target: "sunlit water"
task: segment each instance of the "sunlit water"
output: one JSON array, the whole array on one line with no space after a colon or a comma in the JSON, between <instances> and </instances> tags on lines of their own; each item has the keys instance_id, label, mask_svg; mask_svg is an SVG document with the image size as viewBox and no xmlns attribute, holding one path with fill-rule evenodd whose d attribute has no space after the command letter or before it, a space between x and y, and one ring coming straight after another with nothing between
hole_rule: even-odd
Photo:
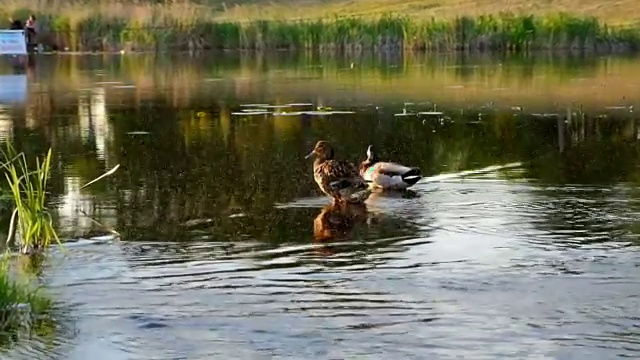
<instances>
[{"instance_id":1,"label":"sunlit water","mask_svg":"<svg viewBox=\"0 0 640 360\"><path fill-rule=\"evenodd\" d=\"M438 57L422 59L362 59L351 69L352 58L338 61L280 58L261 59L230 54L211 58L154 59L147 56L115 57L38 58L24 76L0 79L29 84L25 94L17 84L0 110L1 133L31 155L53 146L55 157L52 187L58 226L68 242L63 253L55 248L42 273L42 282L57 304L58 334L23 339L5 351L2 359L269 359L273 358L356 359L514 358L603 359L640 356L640 282L637 278L640 195L636 187L640 177L637 119L631 107L640 94L637 59L461 59ZM334 142L338 157L362 161L367 144L375 144L384 158L421 167L426 177L408 194L373 194L364 211L337 212L317 190L305 155L320 137ZM232 115L252 103L285 104L295 102L354 112L324 116ZM119 163L118 173L82 191L81 186ZM417 111L441 111L444 115L395 116ZM335 220L353 220L341 228ZM119 239L108 233L112 228L122 235Z\"/></svg>"}]
</instances>

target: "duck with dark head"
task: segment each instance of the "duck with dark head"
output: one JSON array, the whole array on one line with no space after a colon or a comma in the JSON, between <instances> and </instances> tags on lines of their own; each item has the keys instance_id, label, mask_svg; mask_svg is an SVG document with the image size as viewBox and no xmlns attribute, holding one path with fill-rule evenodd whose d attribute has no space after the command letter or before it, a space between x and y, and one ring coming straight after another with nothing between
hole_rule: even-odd
<instances>
[{"instance_id":1,"label":"duck with dark head","mask_svg":"<svg viewBox=\"0 0 640 360\"><path fill-rule=\"evenodd\" d=\"M368 198L371 193L371 189L368 184L359 173L355 165L345 160L338 160L334 159L334 150L330 143L326 140L322 140L317 142L314 148L305 158L315 157L313 168L314 174L314 179L322 192L333 198L334 203L340 203L344 202L353 203L362 203Z\"/></svg>"},{"instance_id":2,"label":"duck with dark head","mask_svg":"<svg viewBox=\"0 0 640 360\"><path fill-rule=\"evenodd\" d=\"M404 190L414 185L422 178L420 169L417 167L409 167L399 164L391 162L381 161L375 152L371 144L367 149L367 157L360 165L359 172L365 181L370 181L375 188L380 188L386 190Z\"/></svg>"}]
</instances>

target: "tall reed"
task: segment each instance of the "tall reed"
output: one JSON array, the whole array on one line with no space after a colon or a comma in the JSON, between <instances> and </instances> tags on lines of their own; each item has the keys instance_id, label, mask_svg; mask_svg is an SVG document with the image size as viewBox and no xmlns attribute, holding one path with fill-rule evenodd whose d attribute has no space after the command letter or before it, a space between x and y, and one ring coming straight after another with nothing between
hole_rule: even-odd
<instances>
[{"instance_id":1,"label":"tall reed","mask_svg":"<svg viewBox=\"0 0 640 360\"><path fill-rule=\"evenodd\" d=\"M2 150L5 160L3 167L6 171L5 176L11 191L12 198L15 208L11 217L10 228L7 243L12 243L15 235L21 252L25 254L40 251L49 246L53 240L60 242L53 225L52 218L46 206L47 183L50 174L51 156L51 148L43 159L36 158L35 170L30 170L24 153L17 154L10 142L6 142L6 148Z\"/></svg>"},{"instance_id":2,"label":"tall reed","mask_svg":"<svg viewBox=\"0 0 640 360\"><path fill-rule=\"evenodd\" d=\"M420 19L390 14L373 17L357 17L335 16L331 18L300 20L265 19L242 21L220 20L202 13L187 12L173 15L161 12L155 4L138 16L115 12L107 13L91 12L73 17L41 10L40 19L44 34L41 38L44 44L59 49L90 51L147 50L250 49L258 50L275 49L309 49L325 51L400 51L404 50L429 51L471 50L480 51L526 51L544 49L572 49L605 51L616 50L637 50L640 46L640 27L613 28L593 17L579 17L563 13L542 16L516 15L506 12L496 14L448 19L429 18Z\"/></svg>"}]
</instances>

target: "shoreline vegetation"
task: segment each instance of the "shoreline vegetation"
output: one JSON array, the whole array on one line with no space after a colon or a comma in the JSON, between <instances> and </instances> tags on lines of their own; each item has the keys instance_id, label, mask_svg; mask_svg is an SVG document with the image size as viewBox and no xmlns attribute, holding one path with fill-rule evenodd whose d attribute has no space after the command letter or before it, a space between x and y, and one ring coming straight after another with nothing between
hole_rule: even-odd
<instances>
[{"instance_id":1,"label":"shoreline vegetation","mask_svg":"<svg viewBox=\"0 0 640 360\"><path fill-rule=\"evenodd\" d=\"M0 260L0 350L9 347L19 339L21 335L30 336L36 335L43 336L54 333L55 323L52 317L54 303L37 283L29 273L33 264L33 259L28 259L26 264L16 264L11 254L6 252ZM23 269L21 274L15 274L15 267Z\"/></svg>"},{"instance_id":2,"label":"shoreline vegetation","mask_svg":"<svg viewBox=\"0 0 640 360\"><path fill-rule=\"evenodd\" d=\"M40 291L36 278L24 277L27 275L40 274L49 248L54 243L61 244L56 231L52 217L47 207L49 191L48 183L51 175L52 150L50 147L44 156L28 159L24 152L18 152L10 140L5 140L1 152L4 158L1 165L7 185L1 188L3 200L10 200L11 215L3 256L0 260L0 348L14 342L22 332L52 333L53 320L50 315L53 310L53 301ZM115 172L115 168L86 184L85 187Z\"/></svg>"},{"instance_id":3,"label":"shoreline vegetation","mask_svg":"<svg viewBox=\"0 0 640 360\"><path fill-rule=\"evenodd\" d=\"M40 272L45 250L57 236L50 216L46 208L45 200L47 193L46 187L50 172L51 149L43 160L36 158L34 169L23 152L17 153L10 141L4 141L2 167L8 188L2 187L3 196L11 200L12 213L5 245L4 254L0 260L0 347L4 347L17 340L21 333L35 330L36 334L42 332L51 327L52 321L50 314L54 303L41 290L36 280L29 276Z\"/></svg>"},{"instance_id":4,"label":"shoreline vegetation","mask_svg":"<svg viewBox=\"0 0 640 360\"><path fill-rule=\"evenodd\" d=\"M48 10L39 4L6 10L6 17L25 18L32 12L37 16L40 32L38 39L47 50L81 52L160 51L176 50L187 51L212 50L304 50L352 53L371 51L383 53L400 53L404 51L425 51L524 52L542 50L572 50L598 52L625 52L640 50L640 24L631 24L612 26L597 17L576 16L561 12L553 14L525 15L506 12L497 12L487 15L447 17L418 17L389 12L366 16L340 15L328 15L316 18L285 18L286 14L269 18L262 16L248 18L215 16L211 6L198 5L190 3L138 4L115 3L110 6L100 3L97 9L80 11L76 6L65 10Z\"/></svg>"}]
</instances>

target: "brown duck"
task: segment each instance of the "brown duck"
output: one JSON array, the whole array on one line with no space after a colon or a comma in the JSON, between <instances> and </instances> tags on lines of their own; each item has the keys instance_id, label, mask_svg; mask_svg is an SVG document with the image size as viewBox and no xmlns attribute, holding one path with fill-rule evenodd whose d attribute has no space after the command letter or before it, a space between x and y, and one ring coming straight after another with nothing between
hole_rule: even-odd
<instances>
[{"instance_id":1,"label":"brown duck","mask_svg":"<svg viewBox=\"0 0 640 360\"><path fill-rule=\"evenodd\" d=\"M371 189L368 184L360 175L355 165L347 161L334 159L334 151L329 142L322 140L317 142L313 150L305 158L315 157L313 168L314 174L314 179L322 192L333 198L334 203L346 202L353 203L363 203L371 193Z\"/></svg>"}]
</instances>

